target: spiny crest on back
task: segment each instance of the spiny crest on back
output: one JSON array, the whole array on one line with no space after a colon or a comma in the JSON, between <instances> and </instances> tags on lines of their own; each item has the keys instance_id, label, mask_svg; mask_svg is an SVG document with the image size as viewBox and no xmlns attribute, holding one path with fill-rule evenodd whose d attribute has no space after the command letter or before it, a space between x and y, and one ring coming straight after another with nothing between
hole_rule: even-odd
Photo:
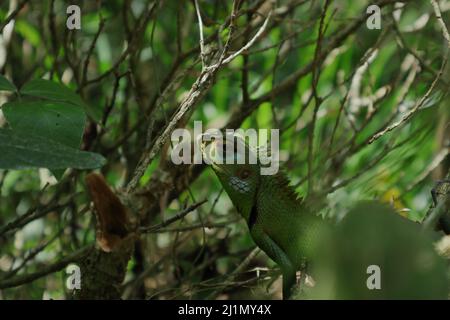
<instances>
[{"instance_id":1,"label":"spiny crest on back","mask_svg":"<svg viewBox=\"0 0 450 320\"><path fill-rule=\"evenodd\" d=\"M290 182L284 170L282 168L277 174L273 176L275 182L278 187L282 190L282 194L286 195L287 198L299 204L301 203L303 198L299 196L292 184Z\"/></svg>"}]
</instances>

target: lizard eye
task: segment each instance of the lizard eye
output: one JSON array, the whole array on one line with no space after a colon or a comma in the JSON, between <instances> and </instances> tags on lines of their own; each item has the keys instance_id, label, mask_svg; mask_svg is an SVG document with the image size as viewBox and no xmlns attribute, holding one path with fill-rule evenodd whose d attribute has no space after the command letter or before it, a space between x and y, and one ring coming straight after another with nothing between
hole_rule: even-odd
<instances>
[{"instance_id":1,"label":"lizard eye","mask_svg":"<svg viewBox=\"0 0 450 320\"><path fill-rule=\"evenodd\" d=\"M251 173L248 169L244 169L239 172L238 173L238 177L243 180L247 179L250 175Z\"/></svg>"}]
</instances>

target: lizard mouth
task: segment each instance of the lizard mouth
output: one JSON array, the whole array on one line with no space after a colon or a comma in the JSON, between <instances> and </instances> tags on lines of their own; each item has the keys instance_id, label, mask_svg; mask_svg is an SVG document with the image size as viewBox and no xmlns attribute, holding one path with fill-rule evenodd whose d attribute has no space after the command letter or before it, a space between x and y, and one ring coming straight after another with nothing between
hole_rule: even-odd
<instances>
[{"instance_id":1,"label":"lizard mouth","mask_svg":"<svg viewBox=\"0 0 450 320\"><path fill-rule=\"evenodd\" d=\"M208 141L203 141L202 138L207 134L203 134L196 140L199 145L203 157L206 161L206 163L211 165L215 171L224 172L226 171L223 165L227 162L227 157L230 158L235 156L236 148L235 146L231 149L233 145L225 138L225 140L221 137L217 138L216 136L211 142L211 137L209 137Z\"/></svg>"},{"instance_id":2,"label":"lizard mouth","mask_svg":"<svg viewBox=\"0 0 450 320\"><path fill-rule=\"evenodd\" d=\"M225 148L225 144L219 139L220 140L208 141L202 141L200 144L200 149L204 158L212 165L216 165L222 163L223 159L222 154L223 156L223 151L219 153L219 150L223 150Z\"/></svg>"},{"instance_id":3,"label":"lizard mouth","mask_svg":"<svg viewBox=\"0 0 450 320\"><path fill-rule=\"evenodd\" d=\"M204 136L208 136L207 135L203 133L198 136L196 140L197 145L200 147L200 150L203 158L207 160L209 160L210 163L213 163L213 160L211 156L210 157L211 148L214 148L214 144L213 146L214 141L204 141L203 138Z\"/></svg>"},{"instance_id":4,"label":"lizard mouth","mask_svg":"<svg viewBox=\"0 0 450 320\"><path fill-rule=\"evenodd\" d=\"M216 133L212 134L204 133L197 138L197 144L199 145L203 158L207 164L211 165L215 173L230 174L233 169L230 165L239 164L251 164L256 163L256 154L246 147L245 139L241 135L233 133L234 134L225 134L225 136Z\"/></svg>"}]
</instances>

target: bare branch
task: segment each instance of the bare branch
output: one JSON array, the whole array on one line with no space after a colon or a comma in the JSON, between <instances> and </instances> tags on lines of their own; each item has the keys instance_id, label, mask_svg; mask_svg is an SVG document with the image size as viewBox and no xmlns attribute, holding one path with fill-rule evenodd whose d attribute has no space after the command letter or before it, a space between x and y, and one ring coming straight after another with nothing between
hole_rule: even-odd
<instances>
[{"instance_id":1,"label":"bare branch","mask_svg":"<svg viewBox=\"0 0 450 320\"><path fill-rule=\"evenodd\" d=\"M200 42L199 40L200 48L200 52L202 64L202 69L204 70L206 66L205 57L204 41L203 28L203 23L202 19L198 2L198 0L195 0L194 2L197 16L199 27L199 32Z\"/></svg>"},{"instance_id":2,"label":"bare branch","mask_svg":"<svg viewBox=\"0 0 450 320\"><path fill-rule=\"evenodd\" d=\"M17 7L14 11L11 12L1 24L0 22L0 32L3 31L4 27L12 20L15 19L15 18L20 11L30 0L23 0Z\"/></svg>"},{"instance_id":3,"label":"bare branch","mask_svg":"<svg viewBox=\"0 0 450 320\"><path fill-rule=\"evenodd\" d=\"M231 55L226 58L220 63L214 64L207 67L206 70L209 70L218 68L219 66L227 64L233 60L242 53L250 48L263 33L265 30L267 26L271 16L272 12L270 12L263 24L251 40L240 49Z\"/></svg>"}]
</instances>

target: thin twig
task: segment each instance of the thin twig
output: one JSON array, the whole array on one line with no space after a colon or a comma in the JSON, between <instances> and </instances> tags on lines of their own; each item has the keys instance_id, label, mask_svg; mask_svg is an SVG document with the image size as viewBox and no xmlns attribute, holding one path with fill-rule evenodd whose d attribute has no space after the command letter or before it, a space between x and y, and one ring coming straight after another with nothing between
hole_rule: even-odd
<instances>
[{"instance_id":1,"label":"thin twig","mask_svg":"<svg viewBox=\"0 0 450 320\"><path fill-rule=\"evenodd\" d=\"M91 56L95 48L98 39L103 29L105 24L105 20L101 15L100 18L98 29L92 41L87 53L82 71L83 72L82 77L82 85L83 87L87 80L87 72Z\"/></svg>"},{"instance_id":2,"label":"thin twig","mask_svg":"<svg viewBox=\"0 0 450 320\"><path fill-rule=\"evenodd\" d=\"M234 280L235 277L245 270L252 261L261 251L259 248L254 248L250 253L231 273L228 277L227 282L226 280L227 283ZM218 294L225 289L226 285L223 286L223 287L214 291L206 298L207 300L212 299L214 299L217 295Z\"/></svg>"},{"instance_id":3,"label":"thin twig","mask_svg":"<svg viewBox=\"0 0 450 320\"><path fill-rule=\"evenodd\" d=\"M312 90L315 102L313 114L313 118L311 122L311 126L309 134L308 149L308 195L312 193L314 189L314 182L312 173L313 169L314 151L314 147L315 129L317 117L318 112L323 100L318 94L317 89L320 73L321 61L320 57L324 32L324 23L330 0L326 0L321 16L319 26L317 41L314 57L313 64L312 75Z\"/></svg>"},{"instance_id":4,"label":"thin twig","mask_svg":"<svg viewBox=\"0 0 450 320\"><path fill-rule=\"evenodd\" d=\"M422 106L429 97L433 91L436 85L442 76L448 61L448 55L450 48L450 37L449 32L444 22L440 11L439 6L435 0L430 0L435 12L435 15L441 27L443 35L447 42L447 49L442 62L441 67L436 77L433 81L430 87L418 102L414 106L411 110L404 115L400 120L389 126L383 130L377 133L368 141L369 145L383 136L387 133L397 128L402 126L412 118Z\"/></svg>"},{"instance_id":5,"label":"thin twig","mask_svg":"<svg viewBox=\"0 0 450 320\"><path fill-rule=\"evenodd\" d=\"M199 202L188 207L172 217L163 222L153 226L146 227L142 227L138 230L142 233L153 233L171 224L176 221L181 219L189 213L193 211L199 207L200 206L207 202L207 200L202 200L204 201Z\"/></svg>"},{"instance_id":6,"label":"thin twig","mask_svg":"<svg viewBox=\"0 0 450 320\"><path fill-rule=\"evenodd\" d=\"M118 68L122 63L132 52L135 48L135 45L138 40L138 37L142 35L144 29L152 15L157 6L157 2L154 2L145 14L141 22L136 28L133 32L136 36L131 39L126 48L118 59L111 68L106 71L97 77L93 79L85 81L84 86L87 86L102 80L118 69Z\"/></svg>"},{"instance_id":7,"label":"thin twig","mask_svg":"<svg viewBox=\"0 0 450 320\"><path fill-rule=\"evenodd\" d=\"M218 63L208 67L203 70L194 83L188 93L179 104L178 110L173 116L169 123L165 127L162 132L157 138L149 150L143 153L135 170L132 178L128 184L126 190L127 194L133 192L136 188L140 179L147 168L167 141L170 135L176 127L179 122L188 112L192 112L194 107L198 102L208 91L212 85L212 81L218 71L220 66L224 65L231 61L241 53L249 48L264 31L268 23L270 17L270 13L264 23L252 40L234 54L224 59L220 58ZM232 31L230 31L228 38L227 43L231 42ZM223 57L226 53L227 49L225 48L222 54ZM234 8L232 14L235 15Z\"/></svg>"},{"instance_id":8,"label":"thin twig","mask_svg":"<svg viewBox=\"0 0 450 320\"><path fill-rule=\"evenodd\" d=\"M21 2L14 11L12 11L0 25L0 32L2 32L4 28L11 20L15 19L15 18L20 11L30 0L25 0Z\"/></svg>"},{"instance_id":9,"label":"thin twig","mask_svg":"<svg viewBox=\"0 0 450 320\"><path fill-rule=\"evenodd\" d=\"M90 245L82 248L66 257L65 257L51 265L41 268L37 271L33 273L20 275L10 279L0 281L0 289L4 289L18 286L35 281L36 280L49 274L59 271L65 267L69 264L77 261L94 247Z\"/></svg>"},{"instance_id":10,"label":"thin twig","mask_svg":"<svg viewBox=\"0 0 450 320\"><path fill-rule=\"evenodd\" d=\"M203 71L206 67L205 57L204 40L203 27L203 23L200 11L199 5L197 0L194 1L199 27L199 33L200 41L199 39L200 49L200 53L202 64L202 69Z\"/></svg>"},{"instance_id":11,"label":"thin twig","mask_svg":"<svg viewBox=\"0 0 450 320\"><path fill-rule=\"evenodd\" d=\"M28 261L32 260L34 258L40 253L44 250L52 243L60 237L64 230L63 228L60 230L52 237L47 241L31 249L28 254L24 258L19 265L2 277L2 280L11 278L13 276L27 265Z\"/></svg>"},{"instance_id":12,"label":"thin twig","mask_svg":"<svg viewBox=\"0 0 450 320\"><path fill-rule=\"evenodd\" d=\"M256 41L262 34L265 30L267 26L272 13L273 12L270 12L265 20L263 24L258 31L250 41L240 49L226 58L220 63L214 64L207 67L206 70L215 69L222 65L228 64L230 62L245 51L249 49Z\"/></svg>"}]
</instances>

